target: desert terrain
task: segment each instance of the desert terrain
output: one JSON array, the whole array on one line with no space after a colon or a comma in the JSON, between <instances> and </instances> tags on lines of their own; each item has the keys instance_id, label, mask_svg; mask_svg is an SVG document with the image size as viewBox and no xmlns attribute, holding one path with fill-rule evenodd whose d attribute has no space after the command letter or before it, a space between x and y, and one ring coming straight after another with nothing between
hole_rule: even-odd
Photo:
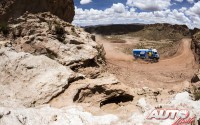
<instances>
[{"instance_id":1,"label":"desert terrain","mask_svg":"<svg viewBox=\"0 0 200 125\"><path fill-rule=\"evenodd\" d=\"M173 123L173 120L150 120L146 119L147 115L154 109L182 108L190 110L195 116L194 124L199 124L200 116L200 75L199 71L200 49L200 29L190 29L184 25L160 24L138 24L116 25L97 26L81 27L72 25L75 13L74 0L29 0L1 0L0 3L0 125L87 125L145 125L143 124L167 125ZM156 48L160 54L160 58L159 62L155 63L133 58L131 50L136 48ZM30 1L32 4L28 6Z\"/></svg>"},{"instance_id":2,"label":"desert terrain","mask_svg":"<svg viewBox=\"0 0 200 125\"><path fill-rule=\"evenodd\" d=\"M191 38L184 38L180 40L178 45L172 46L170 51L177 51L173 54L167 55L161 55L161 60L157 63L152 63L148 61L139 60L135 60L132 54L132 50L128 53L126 53L122 50L127 50L128 47L132 47L132 49L137 49L137 45L141 42L139 38L130 37L128 38L121 36L121 39L117 40L113 41L102 37L103 36L98 36L96 41L100 43L104 46L106 53L107 64L106 69L113 74L115 74L119 80L125 83L131 87L141 87L146 86L152 88L158 88L173 89L176 91L182 90L190 84L187 83L191 82L191 79L198 69L198 65L195 60L195 58L191 49ZM163 40L162 44L165 44L167 41ZM168 49L171 47L166 47L162 49ZM146 40L146 43L153 41Z\"/></svg>"}]
</instances>

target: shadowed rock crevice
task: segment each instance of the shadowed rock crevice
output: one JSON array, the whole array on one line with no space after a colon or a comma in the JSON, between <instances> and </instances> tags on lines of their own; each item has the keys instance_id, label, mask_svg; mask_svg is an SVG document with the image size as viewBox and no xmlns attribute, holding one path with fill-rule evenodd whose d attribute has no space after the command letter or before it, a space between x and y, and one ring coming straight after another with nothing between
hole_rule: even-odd
<instances>
[{"instance_id":1,"label":"shadowed rock crevice","mask_svg":"<svg viewBox=\"0 0 200 125\"><path fill-rule=\"evenodd\" d=\"M81 62L80 61L74 62L74 63L69 65L72 70L76 72L78 72L79 69L89 67L97 67L98 69L99 66L96 61L95 59L91 59Z\"/></svg>"},{"instance_id":2,"label":"shadowed rock crevice","mask_svg":"<svg viewBox=\"0 0 200 125\"><path fill-rule=\"evenodd\" d=\"M191 79L192 84L193 83L197 83L199 80L200 82L200 80L197 74Z\"/></svg>"},{"instance_id":3,"label":"shadowed rock crevice","mask_svg":"<svg viewBox=\"0 0 200 125\"><path fill-rule=\"evenodd\" d=\"M87 87L79 89L73 99L74 102L80 103L84 103L87 99L88 98L95 98L95 97L97 98L101 96L101 97L105 97L103 98L99 98L99 103L100 107L104 106L105 105L113 103L117 104L122 103L129 102L133 101L134 97L134 96L131 95L126 93L124 90L116 89L108 89L104 86L94 86L93 88Z\"/></svg>"},{"instance_id":4,"label":"shadowed rock crevice","mask_svg":"<svg viewBox=\"0 0 200 125\"><path fill-rule=\"evenodd\" d=\"M123 95L115 96L108 98L100 103L100 107L104 106L105 105L113 103L117 104L122 103L129 102L133 101L134 97L134 96L127 94Z\"/></svg>"},{"instance_id":5,"label":"shadowed rock crevice","mask_svg":"<svg viewBox=\"0 0 200 125\"><path fill-rule=\"evenodd\" d=\"M45 104L47 104L52 101L52 100L56 98L62 94L66 91L67 91L67 90L71 84L74 84L72 83L79 80L83 80L85 78L83 76L79 76L77 77L73 77L68 80L68 84L63 87L62 90L63 91L61 91L55 95L51 97L51 99Z\"/></svg>"}]
</instances>

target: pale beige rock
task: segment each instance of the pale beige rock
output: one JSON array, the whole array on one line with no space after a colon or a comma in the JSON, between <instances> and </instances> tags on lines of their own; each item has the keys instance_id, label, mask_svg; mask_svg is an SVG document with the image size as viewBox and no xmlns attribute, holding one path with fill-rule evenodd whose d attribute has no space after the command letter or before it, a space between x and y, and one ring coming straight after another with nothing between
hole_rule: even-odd
<instances>
[{"instance_id":1,"label":"pale beige rock","mask_svg":"<svg viewBox=\"0 0 200 125\"><path fill-rule=\"evenodd\" d=\"M133 101L134 97L134 96L131 95L128 87L118 81L116 77L110 74L102 74L102 77L101 77L94 79L86 79L77 81L70 85L68 89L62 94L58 97L52 100L50 104L55 107L62 107L69 106L75 102L78 103L88 103L94 106L99 107L106 105L111 103L116 104L122 103L129 102Z\"/></svg>"},{"instance_id":2,"label":"pale beige rock","mask_svg":"<svg viewBox=\"0 0 200 125\"><path fill-rule=\"evenodd\" d=\"M45 107L37 108L26 108L28 109L22 108L13 109L11 108L6 108L0 107L0 125L48 125L109 125L118 120L118 117L114 115L108 114L109 115L95 116L90 113L86 112L84 112L82 108L78 107L68 107L60 109L52 108L48 106L43 106Z\"/></svg>"},{"instance_id":3,"label":"pale beige rock","mask_svg":"<svg viewBox=\"0 0 200 125\"><path fill-rule=\"evenodd\" d=\"M61 92L70 84L70 80L76 78L75 74L69 68L65 67L54 61L44 56L34 56L30 54L22 52L18 53L10 49L0 49L0 86L0 104L4 106L16 107L20 106L24 106L28 107L43 104L48 102L55 96Z\"/></svg>"},{"instance_id":4,"label":"pale beige rock","mask_svg":"<svg viewBox=\"0 0 200 125\"><path fill-rule=\"evenodd\" d=\"M105 53L103 46L92 40L92 35L83 31L83 29L73 26L70 24L61 20L54 16L49 13L43 13L39 14L25 14L16 20L17 23L13 23L10 27L11 27L11 31L10 36L15 37L13 40L13 47L19 52L26 52L31 53L37 55L45 55L52 59L53 59L66 66L76 67L79 66L98 66L99 63L104 63Z\"/></svg>"}]
</instances>

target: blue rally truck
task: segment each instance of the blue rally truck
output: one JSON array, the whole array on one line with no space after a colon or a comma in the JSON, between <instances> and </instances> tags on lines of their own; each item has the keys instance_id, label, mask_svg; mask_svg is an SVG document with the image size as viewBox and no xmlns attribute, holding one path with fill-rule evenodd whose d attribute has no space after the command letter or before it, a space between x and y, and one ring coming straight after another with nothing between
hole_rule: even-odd
<instances>
[{"instance_id":1,"label":"blue rally truck","mask_svg":"<svg viewBox=\"0 0 200 125\"><path fill-rule=\"evenodd\" d=\"M158 53L156 49L133 49L133 55L135 59L139 59L137 58L150 60L157 62L158 62L160 58Z\"/></svg>"}]
</instances>

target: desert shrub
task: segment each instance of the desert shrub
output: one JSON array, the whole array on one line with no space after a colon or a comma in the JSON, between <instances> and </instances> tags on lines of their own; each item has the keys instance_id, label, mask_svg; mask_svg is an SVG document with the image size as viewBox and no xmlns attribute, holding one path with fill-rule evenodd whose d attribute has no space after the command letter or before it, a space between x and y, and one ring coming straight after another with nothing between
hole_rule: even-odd
<instances>
[{"instance_id":1,"label":"desert shrub","mask_svg":"<svg viewBox=\"0 0 200 125\"><path fill-rule=\"evenodd\" d=\"M54 31L57 37L57 39L61 42L65 44L65 32L66 34L64 27L60 24L57 22L55 20L53 26L54 24L55 28Z\"/></svg>"},{"instance_id":2,"label":"desert shrub","mask_svg":"<svg viewBox=\"0 0 200 125\"><path fill-rule=\"evenodd\" d=\"M8 35L9 31L9 28L7 23L0 23L0 32L2 32L5 36Z\"/></svg>"},{"instance_id":3,"label":"desert shrub","mask_svg":"<svg viewBox=\"0 0 200 125\"><path fill-rule=\"evenodd\" d=\"M55 33L59 35L63 35L65 32L64 26L63 28L60 24L56 24L55 27Z\"/></svg>"}]
</instances>

